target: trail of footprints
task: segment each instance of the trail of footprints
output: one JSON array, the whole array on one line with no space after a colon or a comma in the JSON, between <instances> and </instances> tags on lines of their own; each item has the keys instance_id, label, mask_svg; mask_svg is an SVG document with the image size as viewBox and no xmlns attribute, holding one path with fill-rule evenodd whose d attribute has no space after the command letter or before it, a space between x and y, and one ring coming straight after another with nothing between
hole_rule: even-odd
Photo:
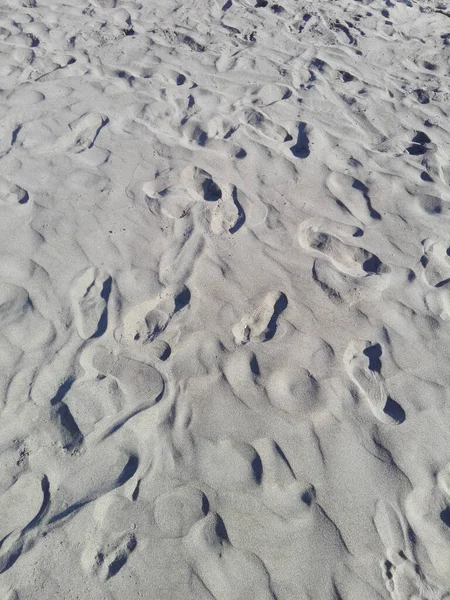
<instances>
[{"instance_id":1,"label":"trail of footprints","mask_svg":"<svg viewBox=\"0 0 450 600\"><path fill-rule=\"evenodd\" d=\"M128 310L113 333L122 350L112 351L94 338L103 338L108 326L109 295L114 282L106 272L90 266L75 279L70 292L75 323L82 343L90 342L80 358L86 374L79 382L75 381L63 401L74 424L74 435L82 434L86 465L98 459L89 439L96 432L93 439L106 440L138 412L151 409L164 397L165 383L158 369L148 363L127 355L127 348L142 349L157 347L152 360L167 359L171 349L163 339L172 322L181 318L193 300L187 286L168 287L157 296ZM164 536L182 539L187 562L216 598L273 598L269 575L258 557L235 548L229 540L222 520L209 506L206 495L198 489L186 487L162 494L155 503L155 521ZM289 467L275 445L262 441L254 448L225 440L216 443L196 437L183 443L184 451L190 447L199 470L198 477L214 488L251 490L263 483L263 501L286 518L294 518L313 502L314 492L296 482ZM102 497L108 491L120 487L135 474L139 464L138 457L126 454L116 460L108 481L99 481L96 486L80 484L78 490L90 489L88 495L80 498L72 481L63 487L64 501L53 495L51 482L44 510L37 499L36 508L27 520L36 523L31 528L19 523L14 515L7 513L10 524L4 533L8 536L22 528L22 534L2 549L2 565L5 570L25 547L31 547L34 534ZM361 238L361 229L311 219L300 226L299 239L301 246L313 255L321 257L334 268L355 278L364 278L379 273L382 264L373 254L348 241ZM349 344L343 356L344 370L377 420L384 424L401 423L405 417L403 410L389 395L381 371L381 347L371 342L355 341ZM249 309L231 329L236 346L257 342L268 343L276 335L288 303L286 295L280 291L272 291L248 301ZM139 540L134 533L124 533L104 544L101 549L89 550L83 559L89 572L106 581L119 572L139 545ZM205 172L194 168L184 172L183 177L193 200L220 201L223 192ZM98 397L110 397L110 407L98 405L91 417L82 407L91 393L91 402L97 403L95 389L99 385L102 390ZM219 479L211 478L221 464ZM80 463L80 477L87 467Z\"/></svg>"},{"instance_id":2,"label":"trail of footprints","mask_svg":"<svg viewBox=\"0 0 450 600\"><path fill-rule=\"evenodd\" d=\"M85 572L106 582L128 567L139 553L145 553L147 540L131 527L112 532L116 508L122 502L128 507L139 500L139 479L147 466L129 440L140 435L131 422L135 415L151 410L156 423L161 416L156 412L169 394L161 363L168 361L182 323L198 298L191 296L191 283L166 282L160 293L127 309L117 320L111 300L114 278L100 267L89 266L75 277L69 291L73 322L79 339L79 357L84 373L64 388L51 414L58 419L68 464L73 464L62 483L22 471L0 499L0 571L5 571L48 530L90 505L94 507L94 530L88 534L81 562ZM180 480L137 511L154 520L160 537L180 544L184 559L210 595L220 600L275 599L271 577L262 559L236 544L211 490L252 495L291 529L297 521L319 518L320 508L313 485L298 478L277 442L266 438L243 444L230 439L209 440L192 431L191 416L178 411L171 435L183 440L174 459L168 450L168 462L180 460L186 481ZM341 224L329 219L309 219L298 227L298 246L314 260L310 275L333 302L353 301L355 289L366 289L368 297L386 288L390 268L365 247L364 229L382 220L365 182L343 173L330 172L325 187L344 216L359 226ZM142 192L148 208L172 222L187 221L186 232L198 239L209 230L217 236L235 235L245 225L247 205L241 189L199 166L188 166L142 184ZM221 118L203 130L196 119L193 91L184 107L182 138L193 147L205 148L217 137L230 139L239 128L252 140L299 160L310 156L309 125L301 121L295 134L272 119L268 107L293 95L290 87L263 85L236 113L237 126ZM356 400L354 407L382 428L401 424L408 415L389 394L389 382L384 378L382 345L375 341L353 339L341 355L341 374ZM387 556L380 566L387 591L394 600L444 598L444 593L421 573L404 517L385 501L377 505L374 522ZM3 336L23 352L44 346L54 333L26 281L45 277L36 264L28 264L29 273L17 278L24 265L10 264L5 256L0 272ZM257 366L257 352L283 338L292 298L275 288L241 302L229 324L230 352L250 351ZM63 136L37 151L46 153L65 152L96 167L108 160L109 152L95 147L99 136L107 134L108 117L100 112L86 112L68 123ZM303 419L305 406L311 414L326 403L319 396L317 380L300 365L292 374L274 373L266 389L272 407ZM426 299L429 310L444 320L450 319L450 301L447 288L450 277L450 261L445 243L429 239L422 241L421 277L428 292ZM423 511L431 511L441 529L450 527L450 466L438 469L435 489L424 494ZM0 206L5 210L29 210L32 203L26 190L6 176L0 178ZM25 44L24 52L14 51L18 65L31 59L39 39L10 19L5 44ZM168 101L130 108L137 121L161 131L167 121ZM176 71L159 72L141 64L138 75L176 87L194 83ZM116 35L134 37L138 24L125 9L114 11ZM431 140L419 131L406 151L413 157L427 153ZM13 101L25 98L30 106L45 101L45 95L35 90L18 90L9 96ZM341 22L326 26L340 42L355 44L356 40ZM172 45L173 38L200 52L203 48L194 40L169 31L162 37ZM324 63L318 59L310 62L310 81L306 87L313 88ZM305 13L296 35L321 19ZM178 121L180 98L165 89L173 102L171 118ZM292 10L270 2L266 10L281 17ZM116 9L115 0L98 0L93 4L101 9ZM196 471L192 477L181 453L191 453ZM416 90L416 96L423 105L429 102L428 92ZM121 71L120 79L130 87L135 76ZM139 451L151 446L146 429ZM263 0L249 7L261 12L268 4ZM108 442L116 436L125 443L121 449ZM340 72L345 84L355 79L350 73ZM234 1L224 3L223 12L237 6ZM233 64L231 59L218 59L217 66ZM129 437L118 437L129 422ZM242 148L234 154L239 160L247 155ZM71 65L72 60L53 66L59 69ZM6 597L19 600L20 595L9 591ZM30 10L37 4L32 0L25 2ZM419 512L413 501L411 512ZM254 42L254 32L246 43ZM382 15L391 18L386 8Z\"/></svg>"}]
</instances>

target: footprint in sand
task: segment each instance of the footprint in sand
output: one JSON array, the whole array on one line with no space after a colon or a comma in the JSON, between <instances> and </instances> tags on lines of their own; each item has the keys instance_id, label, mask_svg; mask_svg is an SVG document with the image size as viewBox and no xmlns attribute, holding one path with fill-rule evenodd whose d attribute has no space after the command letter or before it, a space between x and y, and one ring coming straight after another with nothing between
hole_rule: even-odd
<instances>
[{"instance_id":1,"label":"footprint in sand","mask_svg":"<svg viewBox=\"0 0 450 600\"><path fill-rule=\"evenodd\" d=\"M130 556L137 546L137 540L134 533L128 532L116 537L103 545L95 554L93 558L90 556L88 551L85 551L83 558L82 563L86 571L91 573L103 581L106 581L117 574L127 562Z\"/></svg>"},{"instance_id":2,"label":"footprint in sand","mask_svg":"<svg viewBox=\"0 0 450 600\"><path fill-rule=\"evenodd\" d=\"M210 215L211 230L217 235L224 233L236 233L245 222L245 213L238 198L240 194L235 186L227 184L220 187L208 172L198 167L188 167L183 169L179 177L179 181L174 183L172 178L162 176L152 181L144 182L142 188L148 206L151 212L163 215L172 219L180 219L188 215L194 204L200 201L211 202L214 207Z\"/></svg>"},{"instance_id":3,"label":"footprint in sand","mask_svg":"<svg viewBox=\"0 0 450 600\"><path fill-rule=\"evenodd\" d=\"M362 231L358 228L335 223L327 219L310 219L300 225L298 237L300 245L308 251L329 261L340 271L351 276L358 277L379 273L382 267L381 261L372 253L360 247L349 244L340 238L361 237Z\"/></svg>"},{"instance_id":4,"label":"footprint in sand","mask_svg":"<svg viewBox=\"0 0 450 600\"><path fill-rule=\"evenodd\" d=\"M173 539L181 539L188 564L204 585L217 600L246 600L250 598L257 598L261 600L275 600L271 590L269 576L263 563L257 556L247 551L235 548L229 540L225 525L220 516L210 510L208 498L200 489L189 486L183 486L160 495L155 502L155 520L162 533L167 537ZM217 472L218 478L221 470L211 460L211 465L206 469L212 473ZM234 464L229 460L230 467Z\"/></svg>"},{"instance_id":5,"label":"footprint in sand","mask_svg":"<svg viewBox=\"0 0 450 600\"><path fill-rule=\"evenodd\" d=\"M369 188L361 181L345 174L332 171L326 181L326 185L331 194L335 198L338 205L344 212L349 213L364 223L368 224L374 220L381 220L381 216L372 206L369 194Z\"/></svg>"},{"instance_id":6,"label":"footprint in sand","mask_svg":"<svg viewBox=\"0 0 450 600\"><path fill-rule=\"evenodd\" d=\"M269 573L260 558L250 552L234 547L229 539L224 522L218 514L210 512L195 524L183 540L188 562L195 573L214 597L218 600L247 600L254 597L260 600L274 600L275 596L271 589Z\"/></svg>"},{"instance_id":7,"label":"footprint in sand","mask_svg":"<svg viewBox=\"0 0 450 600\"><path fill-rule=\"evenodd\" d=\"M216 441L211 441L205 438L191 438L195 459L195 463L198 467L199 477L212 488L222 490L232 490L236 492L240 490L249 490L260 484L262 473L261 460L255 448L249 444L228 439L223 439Z\"/></svg>"},{"instance_id":8,"label":"footprint in sand","mask_svg":"<svg viewBox=\"0 0 450 600\"><path fill-rule=\"evenodd\" d=\"M181 180L184 185L187 192L194 200L204 200L210 202L214 202L218 200L222 197L222 191L221 189L208 172L198 167L189 166L184 169L181 174Z\"/></svg>"},{"instance_id":9,"label":"footprint in sand","mask_svg":"<svg viewBox=\"0 0 450 600\"><path fill-rule=\"evenodd\" d=\"M23 350L28 350L49 344L55 334L53 326L43 317L25 288L18 285L11 284L0 280L0 325L2 329L2 336L8 340L12 345ZM7 265L6 256L3 267Z\"/></svg>"},{"instance_id":10,"label":"footprint in sand","mask_svg":"<svg viewBox=\"0 0 450 600\"><path fill-rule=\"evenodd\" d=\"M416 536L420 542L433 566L441 584L445 583L448 590L449 581L450 543L450 463L446 462L436 469L432 477L424 479L416 484L407 497L404 504L407 517ZM442 597L436 594L437 599Z\"/></svg>"},{"instance_id":11,"label":"footprint in sand","mask_svg":"<svg viewBox=\"0 0 450 600\"><path fill-rule=\"evenodd\" d=\"M152 366L125 356L117 356L104 347L98 346L88 351L91 365L97 371L99 375L110 376L117 380L119 387L122 391L125 399L136 407L150 407L159 401L162 396L164 389L164 381L160 373Z\"/></svg>"},{"instance_id":12,"label":"footprint in sand","mask_svg":"<svg viewBox=\"0 0 450 600\"><path fill-rule=\"evenodd\" d=\"M434 241L430 239L425 239L422 243L424 252L421 258L421 263L424 268L423 277L427 284L434 287L441 287L450 282L450 267L449 248L443 243Z\"/></svg>"},{"instance_id":13,"label":"footprint in sand","mask_svg":"<svg viewBox=\"0 0 450 600\"><path fill-rule=\"evenodd\" d=\"M232 332L237 344L245 344L251 341L258 341L263 342L272 339L276 332L277 326L277 320L279 316L285 309L288 303L286 295L282 292L278 291L273 291L268 293L262 298L257 298L253 300L254 308L251 312L243 316L241 320L233 327Z\"/></svg>"},{"instance_id":14,"label":"footprint in sand","mask_svg":"<svg viewBox=\"0 0 450 600\"><path fill-rule=\"evenodd\" d=\"M177 410L173 434L174 445L183 463L183 468L186 472L194 471L196 479L201 481L213 489L224 491L233 491L254 489L261 483L262 469L260 457L254 447L247 443L233 440L227 438L214 441L198 435L193 435L190 427L192 419L192 409L186 405Z\"/></svg>"},{"instance_id":15,"label":"footprint in sand","mask_svg":"<svg viewBox=\"0 0 450 600\"><path fill-rule=\"evenodd\" d=\"M43 485L40 479L30 473L23 473L7 491L0 496L0 539L3 540L14 531L21 531L30 523L34 520L39 513L43 502Z\"/></svg>"},{"instance_id":16,"label":"footprint in sand","mask_svg":"<svg viewBox=\"0 0 450 600\"><path fill-rule=\"evenodd\" d=\"M64 137L69 151L77 154L85 151L93 146L95 141L98 136L100 131L108 122L108 118L105 116L98 113L86 113L69 124L72 133Z\"/></svg>"},{"instance_id":17,"label":"footprint in sand","mask_svg":"<svg viewBox=\"0 0 450 600\"><path fill-rule=\"evenodd\" d=\"M77 277L71 289L71 297L77 330L81 338L86 340L92 337L98 337L103 334L107 326L107 305L111 287L111 277L106 273L94 267L90 267Z\"/></svg>"},{"instance_id":18,"label":"footprint in sand","mask_svg":"<svg viewBox=\"0 0 450 600\"><path fill-rule=\"evenodd\" d=\"M442 289L433 290L425 296L425 300L426 304L430 311L444 321L450 321L450 291L446 286Z\"/></svg>"},{"instance_id":19,"label":"footprint in sand","mask_svg":"<svg viewBox=\"0 0 450 600\"><path fill-rule=\"evenodd\" d=\"M427 581L416 561L409 523L393 506L383 500L377 503L374 519L374 525L385 547L386 553L386 559L381 562L382 577L393 600L443 600L446 596L438 587Z\"/></svg>"},{"instance_id":20,"label":"footprint in sand","mask_svg":"<svg viewBox=\"0 0 450 600\"><path fill-rule=\"evenodd\" d=\"M282 449L275 441L266 438L255 441L255 446L261 458L263 471L262 484L263 500L266 505L284 519L295 519L304 518L309 512L315 501L315 491L313 486L309 484L302 484L296 477Z\"/></svg>"},{"instance_id":21,"label":"footprint in sand","mask_svg":"<svg viewBox=\"0 0 450 600\"><path fill-rule=\"evenodd\" d=\"M345 303L351 305L365 298L371 298L378 297L388 284L390 280L388 268L382 267L385 272L376 277L367 277L351 276L335 268L333 264L327 260L316 259L313 264L312 271L312 276L313 280L322 290L334 304L338 304Z\"/></svg>"},{"instance_id":22,"label":"footprint in sand","mask_svg":"<svg viewBox=\"0 0 450 600\"><path fill-rule=\"evenodd\" d=\"M49 483L46 475L39 479L29 474L24 474L0 497L0 508L2 516L0 520L1 539L0 552L0 573L6 571L14 564L29 545L28 540L28 532L39 526L49 510Z\"/></svg>"},{"instance_id":23,"label":"footprint in sand","mask_svg":"<svg viewBox=\"0 0 450 600\"><path fill-rule=\"evenodd\" d=\"M183 486L162 494L156 499L154 512L155 516L155 520L162 533L168 538L180 538L185 536L189 532L193 525L208 514L209 508L209 503L207 497L200 489L189 486Z\"/></svg>"},{"instance_id":24,"label":"footprint in sand","mask_svg":"<svg viewBox=\"0 0 450 600\"><path fill-rule=\"evenodd\" d=\"M171 185L159 190L155 189L154 182L148 182L143 185L143 189L145 196L145 200L149 209L153 213L161 213L162 215L172 219L180 219L184 217L188 214L191 204L186 196L186 192L181 186Z\"/></svg>"},{"instance_id":25,"label":"footprint in sand","mask_svg":"<svg viewBox=\"0 0 450 600\"><path fill-rule=\"evenodd\" d=\"M308 370L297 366L295 369L283 368L277 369L270 375L266 387L269 399L272 405L295 418L304 420L305 415L312 415L317 411L321 411L324 406L323 400L321 397L319 383Z\"/></svg>"},{"instance_id":26,"label":"footprint in sand","mask_svg":"<svg viewBox=\"0 0 450 600\"><path fill-rule=\"evenodd\" d=\"M217 202L211 216L211 230L217 235L224 233L234 233L239 230L245 221L245 214L238 200L238 193L235 186L227 185L222 188L222 196Z\"/></svg>"},{"instance_id":27,"label":"footprint in sand","mask_svg":"<svg viewBox=\"0 0 450 600\"><path fill-rule=\"evenodd\" d=\"M254 108L248 108L243 111L240 118L241 122L247 126L247 133L257 141L261 141L261 138L266 138L274 142L280 142L291 141L293 138L284 127L275 123L261 112L253 109Z\"/></svg>"},{"instance_id":28,"label":"footprint in sand","mask_svg":"<svg viewBox=\"0 0 450 600\"><path fill-rule=\"evenodd\" d=\"M81 556L81 566L87 575L94 576L104 582L115 576L127 563L133 553L139 546L137 533L142 522L139 512L145 520L145 508L137 511L137 507L124 491L104 495L97 500L91 512L92 519L87 530L86 544Z\"/></svg>"},{"instance_id":29,"label":"footprint in sand","mask_svg":"<svg viewBox=\"0 0 450 600\"><path fill-rule=\"evenodd\" d=\"M19 186L15 184L0 176L0 206L13 206L19 204L23 205L27 203L29 199L28 192Z\"/></svg>"},{"instance_id":30,"label":"footprint in sand","mask_svg":"<svg viewBox=\"0 0 450 600\"><path fill-rule=\"evenodd\" d=\"M123 326L116 331L116 337L119 341L134 345L142 345L154 342L159 335L164 332L176 313L187 307L190 301L190 291L185 285L178 288L167 288L157 297L136 306L127 312L123 320Z\"/></svg>"},{"instance_id":31,"label":"footprint in sand","mask_svg":"<svg viewBox=\"0 0 450 600\"><path fill-rule=\"evenodd\" d=\"M402 423L405 418L405 414L401 406L390 397L387 391L384 379L381 374L381 361L380 359L382 351L380 344L373 343L369 341L352 341L347 347L343 358L345 370L362 395L367 401L374 416L380 421L387 424Z\"/></svg>"}]
</instances>

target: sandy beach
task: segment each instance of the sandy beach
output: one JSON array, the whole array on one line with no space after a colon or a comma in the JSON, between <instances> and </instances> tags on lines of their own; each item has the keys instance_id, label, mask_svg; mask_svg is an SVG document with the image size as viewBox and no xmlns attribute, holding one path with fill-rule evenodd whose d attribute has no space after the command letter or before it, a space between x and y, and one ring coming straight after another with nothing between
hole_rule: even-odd
<instances>
[{"instance_id":1,"label":"sandy beach","mask_svg":"<svg viewBox=\"0 0 450 600\"><path fill-rule=\"evenodd\" d=\"M3 0L0 15L0 600L450 600L450 4L433 0L63 0Z\"/></svg>"}]
</instances>

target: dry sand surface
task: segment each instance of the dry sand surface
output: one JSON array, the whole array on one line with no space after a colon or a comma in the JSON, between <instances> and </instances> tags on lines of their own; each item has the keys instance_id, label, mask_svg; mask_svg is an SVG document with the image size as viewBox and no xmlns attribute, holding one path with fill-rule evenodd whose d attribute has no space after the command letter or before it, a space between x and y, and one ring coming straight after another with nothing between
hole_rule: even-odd
<instances>
[{"instance_id":1,"label":"dry sand surface","mask_svg":"<svg viewBox=\"0 0 450 600\"><path fill-rule=\"evenodd\" d=\"M450 598L450 130L449 111L450 3L431 0L22 0L2 0L0 8L0 375L0 600L441 600Z\"/></svg>"}]
</instances>

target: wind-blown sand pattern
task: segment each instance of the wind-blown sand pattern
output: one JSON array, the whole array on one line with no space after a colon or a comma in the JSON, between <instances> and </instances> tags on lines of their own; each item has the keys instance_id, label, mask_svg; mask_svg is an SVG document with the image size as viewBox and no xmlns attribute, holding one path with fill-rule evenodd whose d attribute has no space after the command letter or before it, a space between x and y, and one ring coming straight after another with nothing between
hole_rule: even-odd
<instances>
[{"instance_id":1,"label":"wind-blown sand pattern","mask_svg":"<svg viewBox=\"0 0 450 600\"><path fill-rule=\"evenodd\" d=\"M440 0L140 0L5 0L0 7L0 326L0 600L450 600L450 87L450 4Z\"/></svg>"}]
</instances>

